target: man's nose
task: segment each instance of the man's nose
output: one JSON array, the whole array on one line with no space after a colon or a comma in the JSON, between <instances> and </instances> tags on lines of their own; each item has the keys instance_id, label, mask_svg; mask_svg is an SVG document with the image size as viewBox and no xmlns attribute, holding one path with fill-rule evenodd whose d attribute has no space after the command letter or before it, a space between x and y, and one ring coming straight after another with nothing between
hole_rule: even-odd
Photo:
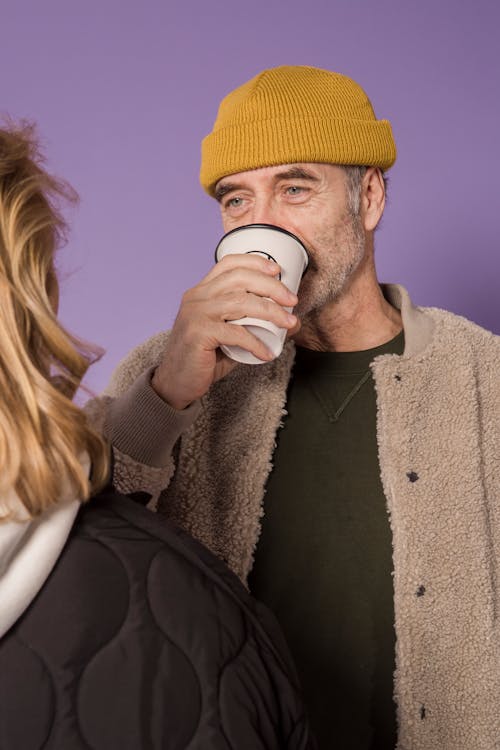
<instances>
[{"instance_id":1,"label":"man's nose","mask_svg":"<svg viewBox=\"0 0 500 750\"><path fill-rule=\"evenodd\" d=\"M279 213L276 206L270 200L263 200L261 201L256 201L252 207L251 216L251 223L279 225Z\"/></svg>"}]
</instances>

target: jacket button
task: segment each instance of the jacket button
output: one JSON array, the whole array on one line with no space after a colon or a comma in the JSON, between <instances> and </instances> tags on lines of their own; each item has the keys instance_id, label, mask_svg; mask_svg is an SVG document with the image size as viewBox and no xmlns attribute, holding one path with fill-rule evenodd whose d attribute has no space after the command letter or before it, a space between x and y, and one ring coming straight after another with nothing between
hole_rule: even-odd
<instances>
[{"instance_id":1,"label":"jacket button","mask_svg":"<svg viewBox=\"0 0 500 750\"><path fill-rule=\"evenodd\" d=\"M406 475L411 483L412 483L416 482L419 478L418 474L416 472L412 471L411 471L406 473Z\"/></svg>"}]
</instances>

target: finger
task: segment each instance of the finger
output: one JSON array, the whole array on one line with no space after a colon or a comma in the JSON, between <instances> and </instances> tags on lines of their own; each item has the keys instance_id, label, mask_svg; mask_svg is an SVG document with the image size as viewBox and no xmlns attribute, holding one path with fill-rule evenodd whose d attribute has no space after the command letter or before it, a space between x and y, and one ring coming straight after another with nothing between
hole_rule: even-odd
<instances>
[{"instance_id":1,"label":"finger","mask_svg":"<svg viewBox=\"0 0 500 750\"><path fill-rule=\"evenodd\" d=\"M275 276L279 274L280 268L278 264L257 253L245 253L241 254L235 254L227 255L218 262L215 265L200 283L204 283L218 277L221 274L236 268L246 268L259 271L265 274Z\"/></svg>"},{"instance_id":2,"label":"finger","mask_svg":"<svg viewBox=\"0 0 500 750\"><path fill-rule=\"evenodd\" d=\"M200 289L201 293L207 297L216 298L228 293L235 292L251 293L261 297L266 297L272 299L281 306L292 307L298 302L297 295L292 292L280 281L272 275L264 275L259 271L238 267L224 272Z\"/></svg>"},{"instance_id":3,"label":"finger","mask_svg":"<svg viewBox=\"0 0 500 750\"><path fill-rule=\"evenodd\" d=\"M301 320L296 316L295 315L296 321L295 325L291 328L289 328L287 332L286 339L293 339L297 334L300 330L302 325Z\"/></svg>"},{"instance_id":4,"label":"finger","mask_svg":"<svg viewBox=\"0 0 500 750\"><path fill-rule=\"evenodd\" d=\"M290 329L296 326L297 322L296 316L287 311L283 307L272 300L248 293L232 293L232 294L219 297L214 300L213 313L219 321L230 321L237 320L244 317L249 317L263 319L271 322L281 328Z\"/></svg>"},{"instance_id":5,"label":"finger","mask_svg":"<svg viewBox=\"0 0 500 750\"><path fill-rule=\"evenodd\" d=\"M235 346L239 347L249 352L259 359L266 361L270 361L275 358L273 353L268 349L264 343L242 325L230 323L221 323L216 332L216 338L219 347L224 346L230 347Z\"/></svg>"}]
</instances>

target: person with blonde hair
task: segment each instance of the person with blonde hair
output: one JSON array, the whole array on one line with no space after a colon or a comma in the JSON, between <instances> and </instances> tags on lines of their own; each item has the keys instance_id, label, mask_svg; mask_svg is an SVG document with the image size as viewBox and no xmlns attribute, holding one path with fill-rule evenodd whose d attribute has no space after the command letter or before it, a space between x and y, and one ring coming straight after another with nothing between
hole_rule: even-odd
<instances>
[{"instance_id":1,"label":"person with blonde hair","mask_svg":"<svg viewBox=\"0 0 500 750\"><path fill-rule=\"evenodd\" d=\"M9 548L15 549L25 537L27 546L39 546L43 558L36 558L36 574L19 587L13 564L10 575L3 575L1 585L0 632L4 632L23 611L53 565L70 530L82 499L103 485L107 478L109 460L103 439L88 423L84 414L71 400L97 351L77 340L63 328L57 319L57 282L54 270L55 251L65 234L66 226L57 208L58 199L75 200L76 196L68 185L51 176L38 165L36 148L31 127L23 130L0 130L0 522L0 537ZM91 464L93 477L88 476Z\"/></svg>"},{"instance_id":2,"label":"person with blonde hair","mask_svg":"<svg viewBox=\"0 0 500 750\"><path fill-rule=\"evenodd\" d=\"M58 208L61 200L75 200L73 189L44 170L32 127L9 125L0 130L0 747L5 750L100 748L123 750L201 748L252 750L275 747L303 750L313 747L294 671L275 620L249 595L237 578L207 550L179 529L108 487L111 464L108 446L100 433L104 412L112 410L112 399L94 399L84 413L72 400L86 371L99 352L67 332L57 319L58 284L55 269L55 254L68 229ZM154 494L156 477L153 470L140 486ZM116 453L114 465L126 460Z\"/></svg>"}]
</instances>

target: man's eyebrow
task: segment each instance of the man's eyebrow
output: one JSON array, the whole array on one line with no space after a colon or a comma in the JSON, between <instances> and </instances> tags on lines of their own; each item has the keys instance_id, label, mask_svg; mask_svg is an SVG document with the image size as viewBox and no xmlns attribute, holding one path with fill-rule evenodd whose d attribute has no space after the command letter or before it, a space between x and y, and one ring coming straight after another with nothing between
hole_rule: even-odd
<instances>
[{"instance_id":1,"label":"man's eyebrow","mask_svg":"<svg viewBox=\"0 0 500 750\"><path fill-rule=\"evenodd\" d=\"M241 186L235 183L228 182L224 182L216 187L215 194L215 198L219 203L225 195L230 192L234 190L240 190Z\"/></svg>"},{"instance_id":2,"label":"man's eyebrow","mask_svg":"<svg viewBox=\"0 0 500 750\"><path fill-rule=\"evenodd\" d=\"M303 168L298 166L294 166L282 172L278 173L274 176L275 183L282 180L297 179L307 180L313 182L318 182L320 179L310 172Z\"/></svg>"}]
</instances>

